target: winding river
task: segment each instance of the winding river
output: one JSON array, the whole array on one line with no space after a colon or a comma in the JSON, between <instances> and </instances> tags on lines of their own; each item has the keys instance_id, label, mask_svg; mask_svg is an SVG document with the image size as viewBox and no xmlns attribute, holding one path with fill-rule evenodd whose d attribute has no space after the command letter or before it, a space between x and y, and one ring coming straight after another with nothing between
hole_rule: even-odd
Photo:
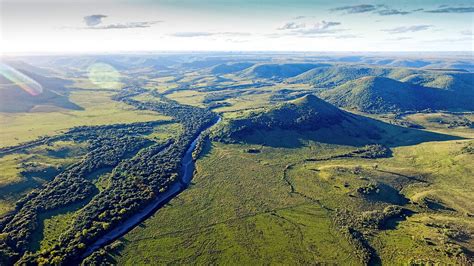
<instances>
[{"instance_id":1,"label":"winding river","mask_svg":"<svg viewBox=\"0 0 474 266\"><path fill-rule=\"evenodd\" d=\"M193 161L192 154L197 144L198 139L203 133L203 132L212 127L221 121L220 116L213 124L201 131L197 137L192 142L186 151L181 163L181 180L170 185L166 191L160 194L147 206L107 233L90 245L82 255L83 259L91 254L95 251L121 237L155 213L159 209L177 195L188 187L192 179L195 166L195 162Z\"/></svg>"}]
</instances>

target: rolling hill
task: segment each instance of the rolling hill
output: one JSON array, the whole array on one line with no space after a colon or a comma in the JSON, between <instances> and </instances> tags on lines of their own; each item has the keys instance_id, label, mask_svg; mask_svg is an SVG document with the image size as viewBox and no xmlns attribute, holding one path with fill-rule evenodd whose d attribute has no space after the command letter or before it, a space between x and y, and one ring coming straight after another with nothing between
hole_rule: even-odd
<instances>
[{"instance_id":1,"label":"rolling hill","mask_svg":"<svg viewBox=\"0 0 474 266\"><path fill-rule=\"evenodd\" d=\"M432 81L420 75L412 75L405 79L413 82L403 82L384 77L380 77L368 76L349 81L333 89L323 91L319 93L321 97L337 106L356 110L369 113L379 113L411 111L419 111L428 109L441 110L454 110L469 111L474 110L474 90L468 81L457 78L445 79L444 78L453 76L437 76ZM432 85L432 87L423 86L423 84Z\"/></svg>"},{"instance_id":2,"label":"rolling hill","mask_svg":"<svg viewBox=\"0 0 474 266\"><path fill-rule=\"evenodd\" d=\"M243 71L241 75L248 78L260 78L275 79L288 78L296 76L301 74L311 69L318 67L327 66L326 64L297 63L275 64L268 63L270 64L258 64L251 67Z\"/></svg>"},{"instance_id":3,"label":"rolling hill","mask_svg":"<svg viewBox=\"0 0 474 266\"><path fill-rule=\"evenodd\" d=\"M37 106L58 107L67 109L80 110L83 108L69 101L68 96L68 89L64 86L68 84L68 81L57 78L44 76L40 74L31 72L35 68L26 68L27 64L21 64L22 67L29 70L20 69L20 71L9 68L9 78L2 75L0 77L0 112L28 112Z\"/></svg>"},{"instance_id":4,"label":"rolling hill","mask_svg":"<svg viewBox=\"0 0 474 266\"><path fill-rule=\"evenodd\" d=\"M349 81L368 76L373 76L388 77L396 79L400 79L418 73L417 70L403 68L392 68L372 67L352 65L346 65L333 65L315 68L292 78L288 79L288 83L308 83L317 88L332 88L343 84Z\"/></svg>"},{"instance_id":5,"label":"rolling hill","mask_svg":"<svg viewBox=\"0 0 474 266\"><path fill-rule=\"evenodd\" d=\"M400 127L362 116L357 115L344 111L329 103L313 95L307 95L300 98L257 111L253 111L236 118L222 122L213 134L214 140L231 143L238 142L256 143L273 146L286 145L282 138L295 140L299 138L309 139L319 142L335 144L366 145L375 143L390 146L408 145L430 140L440 140L451 139L449 136Z\"/></svg>"},{"instance_id":6,"label":"rolling hill","mask_svg":"<svg viewBox=\"0 0 474 266\"><path fill-rule=\"evenodd\" d=\"M474 73L462 71L448 70L423 70L410 68L388 67L381 67L361 65L355 65L338 64L334 65L329 65L321 67L317 67L286 80L290 83L308 83L317 88L332 88L343 84L349 81L368 76L374 76L391 78L399 81L412 83L418 85L429 87L455 90L460 91L473 91L474 77Z\"/></svg>"},{"instance_id":7,"label":"rolling hill","mask_svg":"<svg viewBox=\"0 0 474 266\"><path fill-rule=\"evenodd\" d=\"M253 63L244 62L241 62L237 63L228 63L222 64L215 66L211 69L211 73L216 75L221 74L228 74L238 72L250 67L254 65Z\"/></svg>"},{"instance_id":8,"label":"rolling hill","mask_svg":"<svg viewBox=\"0 0 474 266\"><path fill-rule=\"evenodd\" d=\"M369 76L350 81L334 89L324 91L319 95L326 100L338 106L370 113L378 113L395 112L411 110L421 110L438 107L438 103L441 92L436 89L430 89L408 83L401 82L387 78Z\"/></svg>"}]
</instances>

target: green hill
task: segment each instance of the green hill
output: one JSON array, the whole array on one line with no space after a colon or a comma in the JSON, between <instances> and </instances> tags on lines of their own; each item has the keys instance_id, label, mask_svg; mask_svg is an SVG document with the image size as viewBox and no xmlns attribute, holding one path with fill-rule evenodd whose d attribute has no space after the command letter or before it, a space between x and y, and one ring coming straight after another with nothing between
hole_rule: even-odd
<instances>
[{"instance_id":1,"label":"green hill","mask_svg":"<svg viewBox=\"0 0 474 266\"><path fill-rule=\"evenodd\" d=\"M231 143L236 142L243 142L273 146L291 146L299 145L299 139L308 139L325 143L350 145L354 146L372 144L381 144L389 146L409 145L418 143L422 141L451 139L449 136L395 126L376 120L346 112L313 95L307 95L300 98L271 107L244 114L240 117L225 121L219 124L213 135L214 140Z\"/></svg>"},{"instance_id":2,"label":"green hill","mask_svg":"<svg viewBox=\"0 0 474 266\"><path fill-rule=\"evenodd\" d=\"M374 76L389 77L397 80L417 73L417 70L410 69L373 67L349 65L334 65L332 66L328 66L315 68L292 78L288 79L288 82L293 83L308 83L318 88L332 88L343 84L349 81L368 76Z\"/></svg>"},{"instance_id":3,"label":"green hill","mask_svg":"<svg viewBox=\"0 0 474 266\"><path fill-rule=\"evenodd\" d=\"M402 111L414 111L428 109L467 111L474 110L474 73L459 71L433 70L424 70L404 68L373 67L353 65L332 65L334 66L317 67L292 78L286 80L290 83L308 83L319 89L319 96L338 106L373 113L378 113Z\"/></svg>"},{"instance_id":4,"label":"green hill","mask_svg":"<svg viewBox=\"0 0 474 266\"><path fill-rule=\"evenodd\" d=\"M326 64L321 64L299 63L288 63L284 64L258 64L251 67L245 70L242 74L244 77L253 78L262 78L275 79L288 78L296 76L305 72L311 69L318 67L327 66Z\"/></svg>"},{"instance_id":5,"label":"green hill","mask_svg":"<svg viewBox=\"0 0 474 266\"><path fill-rule=\"evenodd\" d=\"M237 63L230 63L220 64L216 66L215 66L211 69L211 73L216 75L223 74L228 74L238 72L248 68L254 65L253 63L243 62L239 62Z\"/></svg>"},{"instance_id":6,"label":"green hill","mask_svg":"<svg viewBox=\"0 0 474 266\"><path fill-rule=\"evenodd\" d=\"M21 69L20 71L10 73L10 79L8 79L4 76L0 74L0 112L28 112L37 106L59 107L61 108L79 110L83 108L69 101L68 96L68 91L65 85L67 85L68 81L57 78L49 77ZM21 78L14 82L11 79L15 80L15 75ZM35 69L29 68L30 71Z\"/></svg>"},{"instance_id":7,"label":"green hill","mask_svg":"<svg viewBox=\"0 0 474 266\"><path fill-rule=\"evenodd\" d=\"M434 70L425 70L409 68L387 67L382 67L359 65L336 65L317 67L294 77L288 79L287 81L291 83L308 83L318 88L332 88L343 84L349 81L368 76L372 76L385 77L422 86L429 87L455 90L458 91L473 91L474 77L474 73L462 71Z\"/></svg>"},{"instance_id":8,"label":"green hill","mask_svg":"<svg viewBox=\"0 0 474 266\"><path fill-rule=\"evenodd\" d=\"M320 96L330 102L338 106L370 113L379 113L394 112L412 110L421 110L439 106L437 98L440 93L435 89L426 88L408 83L400 82L392 79L380 77L364 77L346 83L334 89L323 91Z\"/></svg>"}]
</instances>

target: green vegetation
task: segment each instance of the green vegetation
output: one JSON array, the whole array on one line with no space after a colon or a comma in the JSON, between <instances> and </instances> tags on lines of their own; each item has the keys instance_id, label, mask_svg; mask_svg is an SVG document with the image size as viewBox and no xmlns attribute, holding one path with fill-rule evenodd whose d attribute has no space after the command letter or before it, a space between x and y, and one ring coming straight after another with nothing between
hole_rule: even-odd
<instances>
[{"instance_id":1,"label":"green vegetation","mask_svg":"<svg viewBox=\"0 0 474 266\"><path fill-rule=\"evenodd\" d=\"M296 76L316 67L326 66L325 65L304 63L288 63L286 64L258 64L247 69L243 73L246 77L259 78L271 78L276 79L283 78L287 78Z\"/></svg>"},{"instance_id":2,"label":"green vegetation","mask_svg":"<svg viewBox=\"0 0 474 266\"><path fill-rule=\"evenodd\" d=\"M292 136L296 133L291 131L297 130L297 134L304 138L322 142L358 146L377 143L389 146L410 145L426 141L456 139L456 137L400 127L346 112L312 95L308 95L301 98L258 111L249 112L222 124L219 128L219 132L215 134L214 139L230 143L243 140L250 143L281 146L285 144L298 147L298 138L293 139L291 143L278 141L271 143L272 138L267 138L267 135L278 135L284 139L287 133Z\"/></svg>"},{"instance_id":3,"label":"green vegetation","mask_svg":"<svg viewBox=\"0 0 474 266\"><path fill-rule=\"evenodd\" d=\"M0 113L0 126L2 129L0 132L0 146L3 147L16 145L23 142L34 140L41 136L58 134L63 131L76 126L87 125L99 125L120 123L143 122L157 120L165 120L170 118L158 115L149 111L138 111L131 107L111 100L113 93L100 91L76 91L71 93L70 100L85 109L84 110L72 111L56 111L45 113L41 112L25 113Z\"/></svg>"},{"instance_id":4,"label":"green vegetation","mask_svg":"<svg viewBox=\"0 0 474 266\"><path fill-rule=\"evenodd\" d=\"M0 217L14 209L14 203L32 189L41 185L50 180L61 171L80 159L85 153L83 144L77 143L70 141L58 141L45 145L40 145L29 149L24 153L9 154L0 158L0 163L2 166L2 174L0 180Z\"/></svg>"},{"instance_id":5,"label":"green vegetation","mask_svg":"<svg viewBox=\"0 0 474 266\"><path fill-rule=\"evenodd\" d=\"M370 252L383 262L401 264L412 262L454 263L464 261L466 256L461 253L449 255L452 249L472 248L472 240L457 240L444 236L445 242L437 240L435 245L427 245L424 238L438 239L442 232L458 232L448 228L463 228L459 233L473 231L473 224L461 208L455 207L460 216L444 212L437 214L432 210L402 201L403 207L417 211L414 215L391 203L388 191L384 193L384 197L375 201L356 194L357 188L375 181L390 184L406 196L433 186L445 191L458 190L457 185L449 182L437 183L450 175L423 163L407 164L406 156L418 152L415 158L426 160L432 149L441 145L447 153L455 152L468 143L451 141L442 143L437 142L414 146L395 148L394 157L385 159L363 159L343 158L320 161L306 161L301 159L318 157L325 158L348 151L350 147L319 144L312 142L298 149L213 143L212 150L198 161L197 173L193 180L195 184L122 239L122 245L119 251L107 253L112 260L120 264L209 262L238 264L247 262L276 263L295 263L307 261L342 263L356 263L365 258L357 243L367 243ZM469 189L465 189L455 197L469 206ZM463 185L472 184L465 173L459 172L456 176L462 179ZM429 221L419 222L431 216L440 227L429 226ZM429 174L437 174L421 182L415 180L417 175L425 176ZM463 169L462 161L453 161L450 165L456 169ZM258 148L261 152L257 154L241 153L247 149ZM430 164L446 156L444 152L432 160ZM346 236L345 231L349 224L353 234ZM353 239L357 229L362 242ZM341 223L344 212L351 218ZM403 198L397 192L394 196Z\"/></svg>"},{"instance_id":6,"label":"green vegetation","mask_svg":"<svg viewBox=\"0 0 474 266\"><path fill-rule=\"evenodd\" d=\"M70 230L64 232L61 236L60 245L55 245L37 255L26 254L21 260L28 263L44 263L56 261L74 261L82 253L86 243L92 243L96 239L152 200L159 193L164 192L169 184L175 181L176 174L179 170L179 163L187 147L198 133L214 119L213 115L201 109L179 105L169 100L164 101L160 104L138 102L129 98L140 92L133 89L116 95L115 99L128 103L139 109L148 109L174 117L185 127L181 135L173 141L148 145L149 141L139 136L152 132L156 122L92 127L77 127L66 133L66 137L78 141L89 140L89 152L82 161L56 176L54 180L40 190L30 194L21 200L14 214L5 218L5 224L2 231L8 236L1 243L3 260L8 262L26 251L26 243L30 242L37 220L38 212L57 210L83 201L97 193L95 187L87 177L102 169L113 169L111 180L113 184L100 191L87 205L78 212L71 226L82 233L78 234ZM127 161L128 157L139 149L143 149ZM66 198L60 201L61 195ZM120 200L127 197L126 201Z\"/></svg>"},{"instance_id":7,"label":"green vegetation","mask_svg":"<svg viewBox=\"0 0 474 266\"><path fill-rule=\"evenodd\" d=\"M407 59L366 61L381 66L338 63L345 60L367 62L361 57L334 57L328 64L327 57L307 57L295 54L291 60L285 55L269 55L269 60L259 57L180 55L45 57L39 64L49 70L18 63L16 67L45 86L45 94L17 110L0 113L0 166L0 264L80 264L88 265L119 264L321 264L366 265L391 264L472 264L474 251L473 156L472 73L457 69L421 69L392 66L428 67L436 64L427 60ZM147 219L119 239L115 230L136 226L131 220L168 193L173 198ZM181 180L188 157L196 166L192 181L189 185ZM88 79L91 65L103 65L108 76ZM203 131L218 120L217 112L223 120L216 127ZM191 155L187 151L194 139L196 145ZM107 78L110 73L120 80Z\"/></svg>"},{"instance_id":8,"label":"green vegetation","mask_svg":"<svg viewBox=\"0 0 474 266\"><path fill-rule=\"evenodd\" d=\"M415 86L408 83L399 82L388 78L378 77L364 77L362 78L348 82L334 89L328 90L321 93L322 97L335 105L370 113L378 113L397 112L409 110L422 110L431 107L436 108L436 97L435 92L429 91L425 88Z\"/></svg>"}]
</instances>

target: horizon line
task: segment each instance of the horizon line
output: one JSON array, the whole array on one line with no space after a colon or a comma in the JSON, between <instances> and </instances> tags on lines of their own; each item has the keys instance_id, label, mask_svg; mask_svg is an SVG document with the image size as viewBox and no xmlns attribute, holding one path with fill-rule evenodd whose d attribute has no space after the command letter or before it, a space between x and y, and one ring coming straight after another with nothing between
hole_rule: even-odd
<instances>
[{"instance_id":1,"label":"horizon line","mask_svg":"<svg viewBox=\"0 0 474 266\"><path fill-rule=\"evenodd\" d=\"M169 54L200 54L211 53L230 54L235 53L244 54L259 53L282 54L286 53L291 54L316 53L339 54L349 53L356 54L364 54L375 53L379 54L383 53L387 54L391 53L400 54L427 53L434 54L440 54L451 53L462 54L471 53L474 57L474 50L441 50L437 51L429 50L397 51L396 50L390 51L383 51L379 50L365 51L350 50L344 51L310 50L303 51L299 50L291 51L293 50L135 50L137 51L129 50L124 50L122 51L71 51L49 52L41 52L37 51L25 52L0 52L0 58L12 56L39 56L54 55L58 56L65 55L100 55L107 54L111 55L130 54L156 54L160 53Z\"/></svg>"}]
</instances>

